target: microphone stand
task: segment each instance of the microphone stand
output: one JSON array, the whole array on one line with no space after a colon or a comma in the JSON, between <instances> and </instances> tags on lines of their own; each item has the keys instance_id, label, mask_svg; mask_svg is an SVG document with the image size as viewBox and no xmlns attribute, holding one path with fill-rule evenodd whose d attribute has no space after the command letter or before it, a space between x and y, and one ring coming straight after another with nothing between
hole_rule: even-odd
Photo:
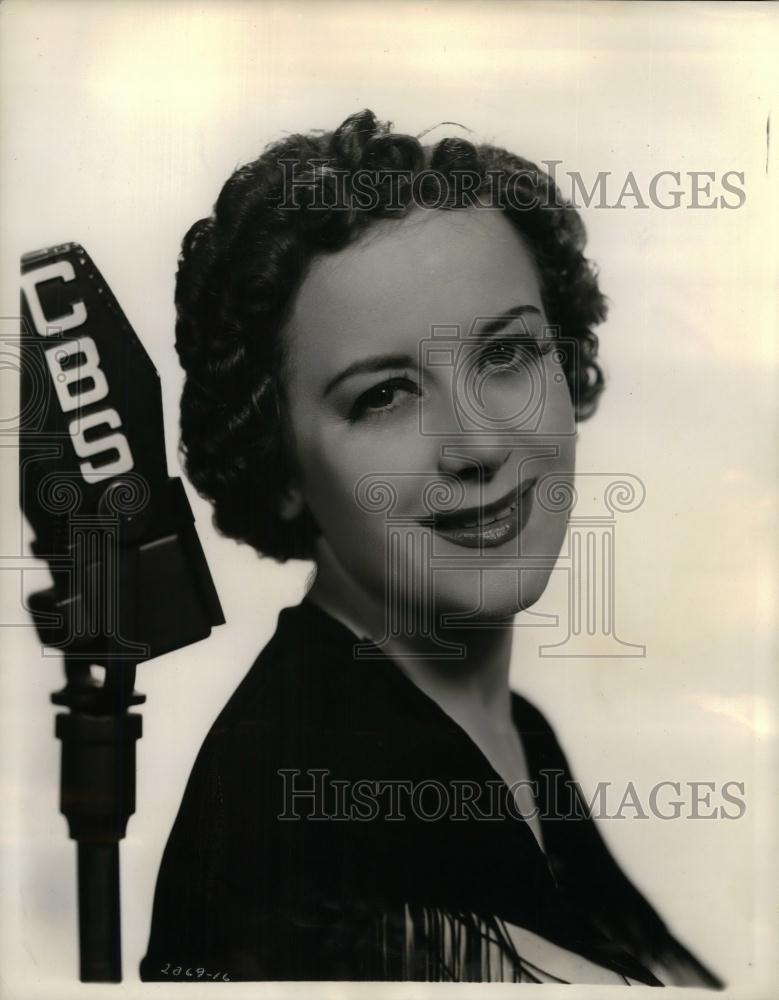
<instances>
[{"instance_id":1,"label":"microphone stand","mask_svg":"<svg viewBox=\"0 0 779 1000\"><path fill-rule=\"evenodd\" d=\"M88 664L65 662L67 683L64 688L51 696L55 704L70 709L69 713L59 713L56 718L56 735L61 741L61 811L68 821L70 836L77 841L78 903L80 951L80 978L82 982L120 982L122 978L120 909L119 842L125 835L128 819L135 810L136 742L142 734L142 716L127 709L145 701L145 696L133 691L135 666L107 666L105 684L96 684Z\"/></svg>"}]
</instances>

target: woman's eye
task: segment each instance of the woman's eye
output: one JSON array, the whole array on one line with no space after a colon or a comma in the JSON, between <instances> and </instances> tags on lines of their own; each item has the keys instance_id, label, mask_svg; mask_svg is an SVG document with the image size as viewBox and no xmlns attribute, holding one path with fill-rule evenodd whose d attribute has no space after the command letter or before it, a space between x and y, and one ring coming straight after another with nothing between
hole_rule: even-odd
<instances>
[{"instance_id":1,"label":"woman's eye","mask_svg":"<svg viewBox=\"0 0 779 1000\"><path fill-rule=\"evenodd\" d=\"M518 358L518 352L513 346L503 342L497 342L488 346L482 354L482 363L494 367L508 367L515 363Z\"/></svg>"},{"instance_id":2,"label":"woman's eye","mask_svg":"<svg viewBox=\"0 0 779 1000\"><path fill-rule=\"evenodd\" d=\"M354 421L364 416L379 415L393 411L407 396L419 394L416 388L407 378L397 378L385 382L371 388L359 396L352 407L349 420Z\"/></svg>"},{"instance_id":3,"label":"woman's eye","mask_svg":"<svg viewBox=\"0 0 779 1000\"><path fill-rule=\"evenodd\" d=\"M497 339L489 342L480 353L479 359L481 367L489 370L500 371L517 371L527 365L530 358L529 344L507 339L501 340Z\"/></svg>"},{"instance_id":4,"label":"woman's eye","mask_svg":"<svg viewBox=\"0 0 779 1000\"><path fill-rule=\"evenodd\" d=\"M538 366L542 363L542 355L548 352L552 345L550 340L543 344L533 339L520 338L491 339L479 353L479 363L481 367L489 372L506 373L520 373L533 365Z\"/></svg>"}]
</instances>

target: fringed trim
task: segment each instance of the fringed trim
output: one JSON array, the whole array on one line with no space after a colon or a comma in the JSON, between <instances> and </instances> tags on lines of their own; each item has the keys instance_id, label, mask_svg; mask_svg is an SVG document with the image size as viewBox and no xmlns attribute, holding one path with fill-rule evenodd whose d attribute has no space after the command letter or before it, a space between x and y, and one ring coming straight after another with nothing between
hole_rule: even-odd
<instances>
[{"instance_id":1,"label":"fringed trim","mask_svg":"<svg viewBox=\"0 0 779 1000\"><path fill-rule=\"evenodd\" d=\"M496 917L485 917L469 912L405 903L401 909L384 912L377 922L376 948L381 962L379 978L387 980L441 982L500 982L525 983L564 982L523 959L517 951L503 921Z\"/></svg>"}]
</instances>

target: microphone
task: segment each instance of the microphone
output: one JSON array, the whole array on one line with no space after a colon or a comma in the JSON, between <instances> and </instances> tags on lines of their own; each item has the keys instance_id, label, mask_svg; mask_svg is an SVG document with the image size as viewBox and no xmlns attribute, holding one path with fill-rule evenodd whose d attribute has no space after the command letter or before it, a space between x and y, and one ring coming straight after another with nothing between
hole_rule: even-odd
<instances>
[{"instance_id":1,"label":"microphone","mask_svg":"<svg viewBox=\"0 0 779 1000\"><path fill-rule=\"evenodd\" d=\"M80 976L82 982L121 982L121 954L118 844L135 809L135 743L141 735L141 716L128 710L146 699L134 690L136 664L208 637L224 619L181 480L167 476L160 377L112 293L84 248L74 242L26 254L22 259L20 474L20 505L34 532L33 555L47 560L54 584L29 598L29 608L41 642L63 653L66 684L51 700L70 711L57 714L55 732L61 743L61 807L78 852Z\"/></svg>"}]
</instances>

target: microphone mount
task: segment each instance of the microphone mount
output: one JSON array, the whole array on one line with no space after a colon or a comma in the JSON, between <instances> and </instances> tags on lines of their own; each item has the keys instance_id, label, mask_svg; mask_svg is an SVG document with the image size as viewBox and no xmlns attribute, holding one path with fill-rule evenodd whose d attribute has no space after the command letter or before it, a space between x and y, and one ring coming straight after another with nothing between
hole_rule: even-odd
<instances>
[{"instance_id":1,"label":"microphone mount","mask_svg":"<svg viewBox=\"0 0 779 1000\"><path fill-rule=\"evenodd\" d=\"M20 505L34 532L33 553L48 562L53 584L27 600L41 643L63 653L66 684L51 700L68 711L56 715L55 733L61 742L61 810L77 843L79 898L80 977L83 982L121 982L121 950L118 847L135 807L135 749L142 732L141 716L129 710L146 699L134 689L137 664L207 637L224 619L181 480L168 477L159 375L99 271L81 245L70 243L25 255L22 259L22 296L20 430Z\"/></svg>"}]
</instances>

